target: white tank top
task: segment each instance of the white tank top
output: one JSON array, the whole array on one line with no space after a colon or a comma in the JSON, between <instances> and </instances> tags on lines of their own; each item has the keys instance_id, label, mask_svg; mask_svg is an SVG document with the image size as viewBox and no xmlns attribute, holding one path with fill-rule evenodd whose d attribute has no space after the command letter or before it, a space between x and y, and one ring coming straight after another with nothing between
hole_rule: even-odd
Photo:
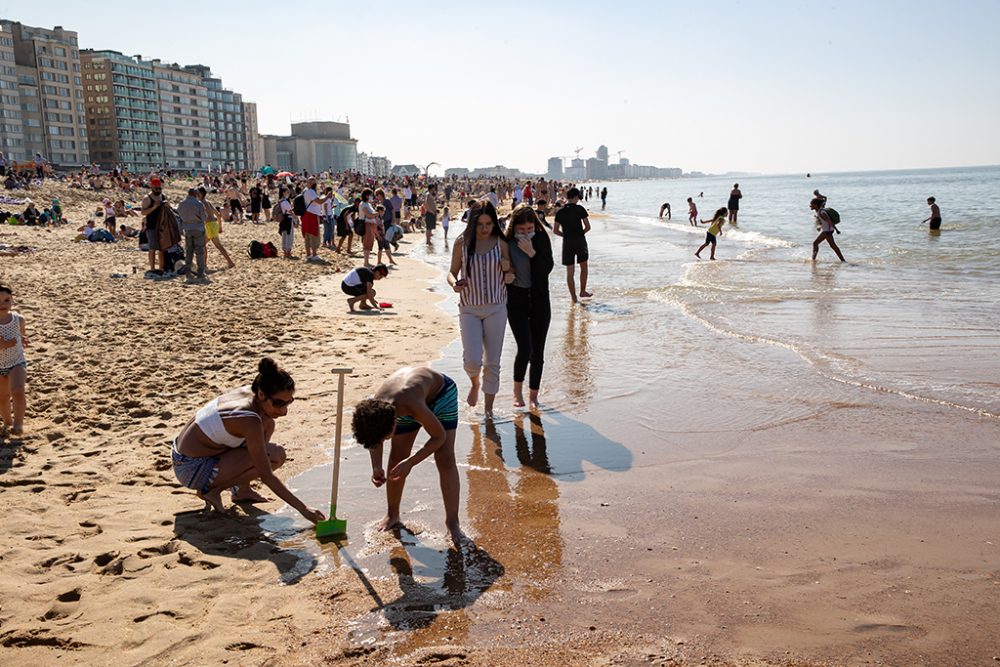
<instances>
[{"instance_id":1,"label":"white tank top","mask_svg":"<svg viewBox=\"0 0 1000 667\"><path fill-rule=\"evenodd\" d=\"M0 368L5 369L10 369L17 365L25 362L23 342L21 335L20 323L23 318L17 313L12 311L10 321L5 324L0 324L0 339L9 340L15 340L16 344L12 347L7 349L0 349Z\"/></svg>"}]
</instances>

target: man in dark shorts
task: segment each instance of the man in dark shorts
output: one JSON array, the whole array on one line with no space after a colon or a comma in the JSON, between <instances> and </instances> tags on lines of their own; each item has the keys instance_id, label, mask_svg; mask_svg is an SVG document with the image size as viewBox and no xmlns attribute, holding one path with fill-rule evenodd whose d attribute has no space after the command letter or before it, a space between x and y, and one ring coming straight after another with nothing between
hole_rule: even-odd
<instances>
[{"instance_id":1,"label":"man in dark shorts","mask_svg":"<svg viewBox=\"0 0 1000 667\"><path fill-rule=\"evenodd\" d=\"M927 203L930 208L930 217L924 220L923 223L930 223L929 230L940 230L942 221L940 209L936 203L936 199L932 196L927 199Z\"/></svg>"},{"instance_id":2,"label":"man in dark shorts","mask_svg":"<svg viewBox=\"0 0 1000 667\"><path fill-rule=\"evenodd\" d=\"M342 291L349 296L347 302L351 312L355 312L354 306L358 304L362 310L369 310L378 309L379 305L375 298L376 293L373 287L374 281L383 279L389 274L388 267L382 263L371 268L359 267L351 271L342 282Z\"/></svg>"},{"instance_id":3,"label":"man in dark shorts","mask_svg":"<svg viewBox=\"0 0 1000 667\"><path fill-rule=\"evenodd\" d=\"M377 488L387 482L387 514L379 526L384 531L403 526L400 518L400 505L406 478L414 466L433 455L438 472L445 511L448 534L457 547L464 539L459 523L460 479L454 452L455 438L458 422L458 394L455 382L447 376L426 367L406 367L395 372L377 389L373 397L356 404L352 425L355 439L370 452L372 471L371 480ZM425 445L411 454L418 432L423 427L429 437ZM391 447L387 465L388 475L383 467L383 442L390 437Z\"/></svg>"},{"instance_id":4,"label":"man in dark shorts","mask_svg":"<svg viewBox=\"0 0 1000 667\"><path fill-rule=\"evenodd\" d=\"M426 241L430 245L433 231L436 225L437 217L436 185L430 185L428 189L424 204L424 217Z\"/></svg>"},{"instance_id":5,"label":"man in dark shorts","mask_svg":"<svg viewBox=\"0 0 1000 667\"><path fill-rule=\"evenodd\" d=\"M587 298L593 295L587 291L589 250L585 236L591 229L587 210L578 203L581 197L581 191L575 187L567 192L568 203L556 212L553 233L563 238L562 251L562 263L567 269L567 284L573 303L578 301L575 283L575 264L580 264L580 298Z\"/></svg>"},{"instance_id":6,"label":"man in dark shorts","mask_svg":"<svg viewBox=\"0 0 1000 667\"><path fill-rule=\"evenodd\" d=\"M166 202L162 192L162 183L160 179L153 177L150 182L151 192L141 201L141 212L145 219L145 228L147 240L150 272L157 272L157 254L159 258L160 273L163 272L165 261L165 249L159 248L159 221L162 213L161 206Z\"/></svg>"}]
</instances>

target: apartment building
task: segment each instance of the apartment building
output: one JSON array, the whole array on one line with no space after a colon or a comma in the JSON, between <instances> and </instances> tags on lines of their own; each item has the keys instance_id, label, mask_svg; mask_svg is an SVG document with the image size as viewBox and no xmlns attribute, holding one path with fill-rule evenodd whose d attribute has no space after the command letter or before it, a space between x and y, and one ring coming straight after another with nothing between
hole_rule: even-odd
<instances>
[{"instance_id":1,"label":"apartment building","mask_svg":"<svg viewBox=\"0 0 1000 667\"><path fill-rule=\"evenodd\" d=\"M0 25L0 150L11 161L25 157L24 137L20 97L18 90L17 71L13 36L9 26Z\"/></svg>"},{"instance_id":2,"label":"apartment building","mask_svg":"<svg viewBox=\"0 0 1000 667\"><path fill-rule=\"evenodd\" d=\"M200 75L175 64L166 64L154 59L153 64L158 87L165 162L172 168L206 171L213 167L213 134L210 116L210 105L208 91Z\"/></svg>"},{"instance_id":3,"label":"apartment building","mask_svg":"<svg viewBox=\"0 0 1000 667\"><path fill-rule=\"evenodd\" d=\"M58 26L50 29L29 26L3 19L0 24L4 28L3 35L9 34L13 42L24 146L18 158L27 158L38 152L55 164L74 166L89 162L89 149L77 33Z\"/></svg>"},{"instance_id":4,"label":"apartment building","mask_svg":"<svg viewBox=\"0 0 1000 667\"><path fill-rule=\"evenodd\" d=\"M211 130L212 150L212 168L217 169L232 169L240 170L249 168L246 151L246 134L242 98L240 94L224 88L221 79L213 76L210 68L203 65L190 65L184 69L199 76L207 89L209 104L209 125Z\"/></svg>"},{"instance_id":5,"label":"apartment building","mask_svg":"<svg viewBox=\"0 0 1000 667\"><path fill-rule=\"evenodd\" d=\"M243 102L243 110L245 133L246 159L247 159L248 169L258 169L265 165L264 152L264 142L259 132L259 128L257 114L257 105L253 102Z\"/></svg>"},{"instance_id":6,"label":"apartment building","mask_svg":"<svg viewBox=\"0 0 1000 667\"><path fill-rule=\"evenodd\" d=\"M84 86L84 98L88 128L90 161L107 170L121 164L135 173L148 172L159 168L164 163L163 138L161 134L160 113L153 64L138 57L130 57L111 50L82 50L80 55Z\"/></svg>"}]
</instances>

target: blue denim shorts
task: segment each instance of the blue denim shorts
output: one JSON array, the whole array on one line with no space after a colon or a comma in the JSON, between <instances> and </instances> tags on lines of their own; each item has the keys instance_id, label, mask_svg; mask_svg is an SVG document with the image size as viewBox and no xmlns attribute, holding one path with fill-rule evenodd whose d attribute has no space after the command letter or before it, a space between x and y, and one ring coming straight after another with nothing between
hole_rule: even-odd
<instances>
[{"instance_id":1,"label":"blue denim shorts","mask_svg":"<svg viewBox=\"0 0 1000 667\"><path fill-rule=\"evenodd\" d=\"M204 493L210 489L218 474L220 457L216 456L204 457L192 457L176 452L176 441L172 449L172 460L174 473L178 481L185 487Z\"/></svg>"}]
</instances>

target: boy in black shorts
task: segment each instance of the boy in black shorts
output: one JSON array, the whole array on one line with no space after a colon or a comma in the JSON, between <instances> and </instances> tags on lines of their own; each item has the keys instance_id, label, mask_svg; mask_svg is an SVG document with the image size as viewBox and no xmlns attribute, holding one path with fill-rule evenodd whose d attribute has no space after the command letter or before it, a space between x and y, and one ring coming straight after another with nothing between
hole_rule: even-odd
<instances>
[{"instance_id":1,"label":"boy in black shorts","mask_svg":"<svg viewBox=\"0 0 1000 667\"><path fill-rule=\"evenodd\" d=\"M578 301L575 283L575 265L580 264L580 298L587 298L593 295L587 291L589 249L585 236L591 229L587 210L577 203L581 196L580 190L574 187L567 192L569 202L556 212L553 230L554 234L563 238L562 251L562 263L567 269L567 284L573 303Z\"/></svg>"},{"instance_id":2,"label":"boy in black shorts","mask_svg":"<svg viewBox=\"0 0 1000 667\"><path fill-rule=\"evenodd\" d=\"M371 268L359 267L351 271L342 282L342 291L349 296L347 302L351 312L355 312L354 306L360 303L361 310L369 310L378 309L379 305L374 298L376 293L373 287L373 281L385 278L389 272L388 267L382 263Z\"/></svg>"}]
</instances>

